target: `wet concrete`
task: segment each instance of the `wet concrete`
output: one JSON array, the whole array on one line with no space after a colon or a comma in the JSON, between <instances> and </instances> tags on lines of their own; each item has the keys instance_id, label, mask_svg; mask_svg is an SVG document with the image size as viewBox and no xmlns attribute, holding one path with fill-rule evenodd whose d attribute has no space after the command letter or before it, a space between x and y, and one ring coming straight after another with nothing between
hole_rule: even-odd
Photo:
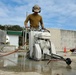
<instances>
[{"instance_id":1,"label":"wet concrete","mask_svg":"<svg viewBox=\"0 0 76 75\"><path fill-rule=\"evenodd\" d=\"M1 57L0 60L0 75L10 75L8 74L15 75L20 75L18 74L23 75L28 75L29 72L29 75L31 74L32 75L76 75L76 57L75 59L76 55L74 54L75 55L71 54L73 55L69 55L65 54L67 55L63 57L67 57L66 58L70 56L71 60L72 58L72 64L70 66L66 66L68 65L63 61L58 60L56 61L57 60L52 60L47 66L47 62L49 61L37 61L31 60L26 58L26 56L20 57L18 57L17 64L15 65L11 65L13 66L9 65L5 66L4 67L5 57ZM13 63L15 63L14 61ZM9 73L6 73L7 72ZM33 72L35 73L32 73Z\"/></svg>"}]
</instances>

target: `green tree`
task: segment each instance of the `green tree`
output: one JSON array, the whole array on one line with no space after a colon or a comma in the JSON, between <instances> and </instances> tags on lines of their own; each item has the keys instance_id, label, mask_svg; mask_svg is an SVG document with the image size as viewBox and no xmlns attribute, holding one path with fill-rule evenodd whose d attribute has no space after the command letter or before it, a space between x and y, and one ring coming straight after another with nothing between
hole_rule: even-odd
<instances>
[{"instance_id":1,"label":"green tree","mask_svg":"<svg viewBox=\"0 0 76 75\"><path fill-rule=\"evenodd\" d=\"M21 25L1 25L0 23L0 29L5 30L9 30L18 31L22 31L23 29L23 28L19 26Z\"/></svg>"}]
</instances>

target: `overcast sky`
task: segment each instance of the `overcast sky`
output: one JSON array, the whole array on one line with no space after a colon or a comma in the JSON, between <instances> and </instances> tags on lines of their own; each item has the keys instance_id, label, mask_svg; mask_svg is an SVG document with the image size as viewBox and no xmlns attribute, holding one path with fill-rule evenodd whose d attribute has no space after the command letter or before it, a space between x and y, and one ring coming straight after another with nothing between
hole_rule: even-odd
<instances>
[{"instance_id":1,"label":"overcast sky","mask_svg":"<svg viewBox=\"0 0 76 75\"><path fill-rule=\"evenodd\" d=\"M76 0L0 0L0 24L4 25L7 24L15 25L19 25L23 27L24 25L24 21L26 18L26 12L29 14L33 13L32 12L32 7L36 4L40 6L41 7L41 11L40 15L43 17L43 21L46 28L56 28L63 29L72 30L76 30Z\"/></svg>"}]
</instances>

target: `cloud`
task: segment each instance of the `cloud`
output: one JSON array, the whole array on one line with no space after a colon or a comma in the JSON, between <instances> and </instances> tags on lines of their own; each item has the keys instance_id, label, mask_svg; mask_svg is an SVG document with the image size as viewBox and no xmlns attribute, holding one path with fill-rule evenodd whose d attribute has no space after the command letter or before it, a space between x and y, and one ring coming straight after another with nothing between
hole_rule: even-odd
<instances>
[{"instance_id":1,"label":"cloud","mask_svg":"<svg viewBox=\"0 0 76 75\"><path fill-rule=\"evenodd\" d=\"M37 4L41 7L41 11L40 15L42 15L45 27L48 27L46 28L50 27L61 28L65 28L66 30L67 26L71 26L67 28L71 29L76 28L76 24L75 26L76 22L75 20L76 18L76 0L46 0L48 1L44 0L32 0L34 1L28 0L10 0L8 1L4 0L0 0L0 23L3 24L17 24L23 26L25 18L26 18L26 12L28 12L28 14L32 13L32 7L36 4Z\"/></svg>"}]
</instances>

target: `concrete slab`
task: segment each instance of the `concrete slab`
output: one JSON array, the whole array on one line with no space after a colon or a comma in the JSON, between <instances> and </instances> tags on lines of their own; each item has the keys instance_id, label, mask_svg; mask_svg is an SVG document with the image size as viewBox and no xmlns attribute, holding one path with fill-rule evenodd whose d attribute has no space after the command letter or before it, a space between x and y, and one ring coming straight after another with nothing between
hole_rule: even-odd
<instances>
[{"instance_id":1,"label":"concrete slab","mask_svg":"<svg viewBox=\"0 0 76 75\"><path fill-rule=\"evenodd\" d=\"M42 75L42 74L35 72L26 72L25 75Z\"/></svg>"},{"instance_id":2,"label":"concrete slab","mask_svg":"<svg viewBox=\"0 0 76 75\"><path fill-rule=\"evenodd\" d=\"M10 66L3 67L2 65L4 64L3 60L5 59L1 58L0 59L0 75L76 75L76 57L75 53L74 55L69 52L68 51L65 56L65 53L61 52L58 52L58 54L64 56L62 57L67 58L68 57L72 59L72 64L70 66L66 66L68 65L63 61L51 61L47 66L47 62L49 61L37 61L29 59L28 59L25 57L19 57L21 58L18 57L17 65L13 66L10 65ZM21 54L23 54L22 52Z\"/></svg>"}]
</instances>

